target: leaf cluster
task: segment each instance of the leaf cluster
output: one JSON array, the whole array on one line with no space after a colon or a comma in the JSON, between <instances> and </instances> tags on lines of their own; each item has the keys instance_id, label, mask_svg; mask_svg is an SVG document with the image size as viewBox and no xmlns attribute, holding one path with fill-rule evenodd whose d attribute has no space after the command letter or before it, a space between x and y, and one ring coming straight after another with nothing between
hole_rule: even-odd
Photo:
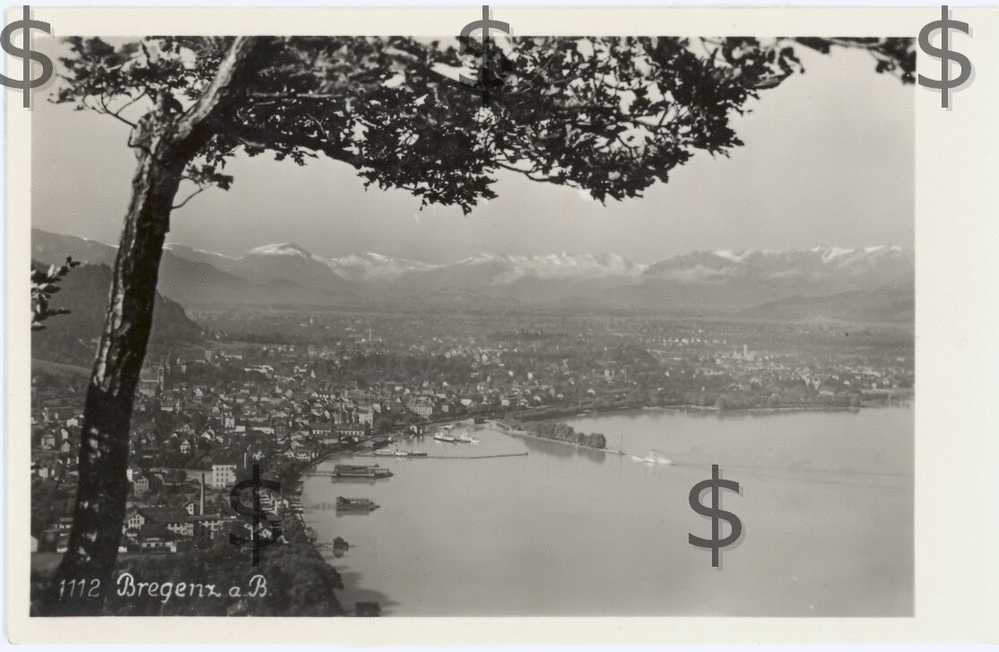
<instances>
[{"instance_id":1,"label":"leaf cluster","mask_svg":"<svg viewBox=\"0 0 999 652\"><path fill-rule=\"evenodd\" d=\"M53 316L68 314L70 310L51 307L52 296L60 291L59 282L75 267L80 265L80 261L74 261L71 257L67 257L66 262L61 265L51 265L45 266L32 262L31 269L31 294L32 316L31 329L35 331L45 329L44 322Z\"/></svg>"}]
</instances>

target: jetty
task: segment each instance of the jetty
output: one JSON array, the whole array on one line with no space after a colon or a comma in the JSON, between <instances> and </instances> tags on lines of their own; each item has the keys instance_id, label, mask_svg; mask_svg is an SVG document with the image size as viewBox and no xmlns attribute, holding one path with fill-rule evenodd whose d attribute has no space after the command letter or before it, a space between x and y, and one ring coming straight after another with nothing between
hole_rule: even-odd
<instances>
[{"instance_id":1,"label":"jetty","mask_svg":"<svg viewBox=\"0 0 999 652\"><path fill-rule=\"evenodd\" d=\"M470 455L435 455L429 454L417 456L410 456L405 459L423 460L421 459L484 459L499 458L527 456L529 452L525 452L494 454ZM369 454L358 454L357 457L376 457L375 455ZM329 472L316 472L318 474L331 473Z\"/></svg>"}]
</instances>

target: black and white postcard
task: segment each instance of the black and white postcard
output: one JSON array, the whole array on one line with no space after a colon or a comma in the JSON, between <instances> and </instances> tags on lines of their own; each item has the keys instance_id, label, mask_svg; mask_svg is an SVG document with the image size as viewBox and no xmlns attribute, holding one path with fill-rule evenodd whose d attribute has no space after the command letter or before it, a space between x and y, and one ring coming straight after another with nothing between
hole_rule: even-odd
<instances>
[{"instance_id":1,"label":"black and white postcard","mask_svg":"<svg viewBox=\"0 0 999 652\"><path fill-rule=\"evenodd\" d=\"M229 12L101 10L106 30L85 10L17 9L6 22L34 31L23 71L44 77L8 90L9 186L19 193L8 205L8 501L8 606L23 640L65 641L47 619L88 627L96 641L150 640L139 623L192 640L213 640L205 617L239 617L265 640L412 642L392 622L454 640L519 640L513 622L541 622L531 641L603 640L613 632L611 617L635 617L638 639L761 642L805 632L817 640L985 640L989 584L996 504L986 489L996 444L975 396L954 391L968 382L985 398L996 385L973 369L987 360L996 291L986 256L997 199L978 163L996 155L996 109L995 13L960 9L885 10L541 11L476 8L431 11L297 10ZM190 618L191 632L181 634L137 616ZM277 617L308 617L290 633L267 625ZM956 144L977 122L978 150ZM822 636L812 618L838 623Z\"/></svg>"}]
</instances>

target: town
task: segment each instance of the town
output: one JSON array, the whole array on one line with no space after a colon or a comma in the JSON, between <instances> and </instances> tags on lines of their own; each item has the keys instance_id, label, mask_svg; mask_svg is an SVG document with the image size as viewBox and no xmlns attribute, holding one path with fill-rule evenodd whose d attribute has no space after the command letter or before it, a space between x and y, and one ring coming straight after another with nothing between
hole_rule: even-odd
<instances>
[{"instance_id":1,"label":"town","mask_svg":"<svg viewBox=\"0 0 999 652\"><path fill-rule=\"evenodd\" d=\"M204 329L203 338L150 351L138 388L132 424L128 507L120 551L121 559L181 555L204 546L228 545L228 535L250 527L232 508L230 494L255 464L283 482L281 492L261 492L270 520L308 535L296 499L297 474L339 450L388 445L391 440L420 435L435 424L465 419L555 420L585 412L654 407L710 411L852 409L910 400L913 382L912 332L896 328L664 318L646 315L566 315L557 313L439 312L314 312L193 311L190 316ZM35 571L51 569L65 550L71 525L76 461L87 369L36 361L32 382L32 547Z\"/></svg>"}]
</instances>

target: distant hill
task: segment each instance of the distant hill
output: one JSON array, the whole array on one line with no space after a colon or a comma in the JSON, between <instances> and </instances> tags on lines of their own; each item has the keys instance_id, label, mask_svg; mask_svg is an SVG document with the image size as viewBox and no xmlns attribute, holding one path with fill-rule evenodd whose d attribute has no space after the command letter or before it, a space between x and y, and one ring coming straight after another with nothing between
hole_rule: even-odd
<instances>
[{"instance_id":1,"label":"distant hill","mask_svg":"<svg viewBox=\"0 0 999 652\"><path fill-rule=\"evenodd\" d=\"M835 321L873 323L914 323L914 289L910 288L883 288L867 291L852 291L817 297L803 297L797 296L763 304L741 312L742 316L776 321L791 322Z\"/></svg>"},{"instance_id":2,"label":"distant hill","mask_svg":"<svg viewBox=\"0 0 999 652\"><path fill-rule=\"evenodd\" d=\"M176 244L166 245L160 269L159 291L189 308L254 306L295 308L390 305L482 308L538 307L579 310L634 310L681 314L736 314L778 301L789 314L804 310L805 298L840 296L837 310L827 304L825 312L884 315L892 309L874 310L870 293L879 289L896 290L912 299L914 259L912 249L883 245L853 248L823 247L801 250L709 250L671 256L648 266L616 254L562 253L531 255L477 254L452 263L431 263L370 253L323 258L294 243L264 244L235 257ZM32 256L49 263L61 262L67 254L84 261L110 263L116 249L105 243L33 230ZM853 309L847 305L851 300L859 302Z\"/></svg>"},{"instance_id":3,"label":"distant hill","mask_svg":"<svg viewBox=\"0 0 999 652\"><path fill-rule=\"evenodd\" d=\"M346 287L305 287L282 275L281 271L273 269L274 262L267 258L259 267L262 271L251 279L220 269L217 265L229 264L236 266L239 260L185 247L171 248L164 251L161 261L158 288L163 295L190 307L230 305L270 306L276 303L314 305L331 305L353 296ZM32 259L51 264L63 262L67 256L89 263L112 265L116 254L116 247L92 240L32 229ZM325 269L334 282L338 279L330 270Z\"/></svg>"},{"instance_id":4,"label":"distant hill","mask_svg":"<svg viewBox=\"0 0 999 652\"><path fill-rule=\"evenodd\" d=\"M111 279L111 269L105 265L82 265L70 271L60 284L60 291L53 297L53 307L68 309L71 313L52 317L45 322L45 330L32 332L32 358L63 364L89 367L92 363L104 321ZM194 341L201 337L201 328L189 318L179 304L157 293L154 309L154 320L150 343L152 351L165 349L176 343Z\"/></svg>"},{"instance_id":5,"label":"distant hill","mask_svg":"<svg viewBox=\"0 0 999 652\"><path fill-rule=\"evenodd\" d=\"M851 249L832 247L818 247L806 250L770 251L757 250L739 251L720 250L695 252L670 258L650 266L643 274L640 285L620 295L645 304L659 302L671 305L730 311L745 309L764 303L797 297L821 296L847 292L868 291L878 288L911 288L914 276L914 259L911 251L895 246L874 246Z\"/></svg>"}]
</instances>

